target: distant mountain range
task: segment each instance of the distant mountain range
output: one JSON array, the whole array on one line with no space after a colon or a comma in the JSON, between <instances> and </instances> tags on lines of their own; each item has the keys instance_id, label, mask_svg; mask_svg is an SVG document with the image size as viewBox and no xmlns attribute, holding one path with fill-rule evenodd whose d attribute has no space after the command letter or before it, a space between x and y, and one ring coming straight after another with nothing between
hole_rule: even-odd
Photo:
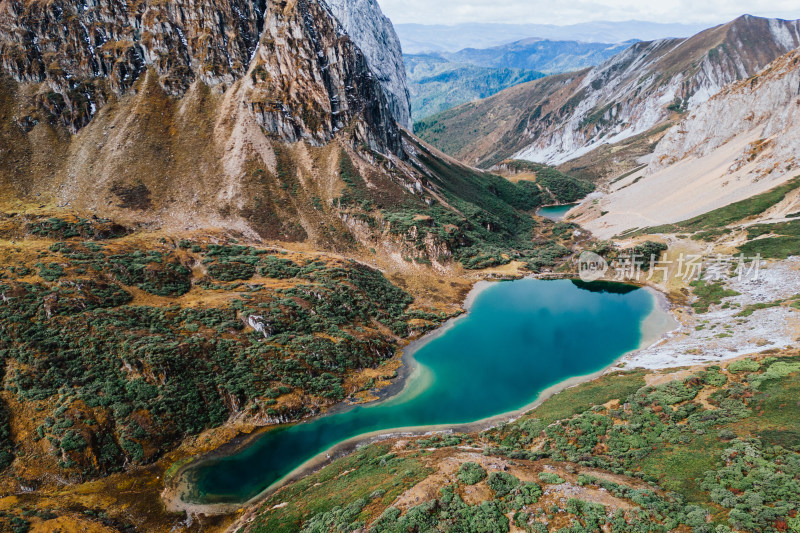
<instances>
[{"instance_id":1,"label":"distant mountain range","mask_svg":"<svg viewBox=\"0 0 800 533\"><path fill-rule=\"evenodd\" d=\"M543 73L532 70L501 68L490 68L461 63L452 62L438 55L404 55L411 96L412 116L414 122L464 103L489 97L507 88L544 77Z\"/></svg>"},{"instance_id":2,"label":"distant mountain range","mask_svg":"<svg viewBox=\"0 0 800 533\"><path fill-rule=\"evenodd\" d=\"M567 72L599 64L619 53L638 41L632 40L617 44L593 43L574 41L556 41L531 38L486 49L467 48L455 53L442 55L455 62L471 64L484 67L526 69L535 70L548 74Z\"/></svg>"},{"instance_id":3,"label":"distant mountain range","mask_svg":"<svg viewBox=\"0 0 800 533\"><path fill-rule=\"evenodd\" d=\"M664 24L640 21L606 22L601 21L564 26L533 24L492 24L468 23L449 26L443 25L395 24L395 28L401 42L405 54L416 54L428 52L444 52L453 53L468 48L488 48L531 38L546 39L558 41L579 41L597 43L618 43L633 40L651 40L670 37L674 38L691 36L707 28L708 24Z\"/></svg>"},{"instance_id":4,"label":"distant mountain range","mask_svg":"<svg viewBox=\"0 0 800 533\"><path fill-rule=\"evenodd\" d=\"M597 65L626 49L637 41L616 44L588 43L573 41L556 41L536 39L527 39L486 49L467 48L454 53L404 54L411 99L413 120L417 121L460 104L488 97L510 87L540 78L545 75L572 71Z\"/></svg>"}]
</instances>

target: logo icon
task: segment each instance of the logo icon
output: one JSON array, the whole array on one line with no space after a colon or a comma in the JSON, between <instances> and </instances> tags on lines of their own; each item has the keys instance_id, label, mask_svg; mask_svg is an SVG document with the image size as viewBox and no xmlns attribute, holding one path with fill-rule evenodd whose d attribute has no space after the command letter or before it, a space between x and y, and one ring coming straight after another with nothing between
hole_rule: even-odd
<instances>
[{"instance_id":1,"label":"logo icon","mask_svg":"<svg viewBox=\"0 0 800 533\"><path fill-rule=\"evenodd\" d=\"M607 261L599 255L593 252L585 251L579 256L579 276L582 281L587 282L596 281L603 278L609 267Z\"/></svg>"}]
</instances>

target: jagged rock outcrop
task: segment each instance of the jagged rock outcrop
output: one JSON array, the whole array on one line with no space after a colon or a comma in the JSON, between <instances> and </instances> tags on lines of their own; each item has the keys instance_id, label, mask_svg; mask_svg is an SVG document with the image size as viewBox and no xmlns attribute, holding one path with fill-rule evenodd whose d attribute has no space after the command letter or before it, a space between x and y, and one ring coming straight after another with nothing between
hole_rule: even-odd
<instances>
[{"instance_id":1,"label":"jagged rock outcrop","mask_svg":"<svg viewBox=\"0 0 800 533\"><path fill-rule=\"evenodd\" d=\"M41 95L39 104L75 132L88 123L97 111L111 99L124 94L147 68L154 68L162 85L170 95L182 95L196 79L210 86L229 86L245 74L260 37L266 0L230 0L215 2L196 0L121 2L110 0L93 0L86 2L63 0L3 0L0 4L0 68L19 82L45 83L50 89Z\"/></svg>"},{"instance_id":2,"label":"jagged rock outcrop","mask_svg":"<svg viewBox=\"0 0 800 533\"><path fill-rule=\"evenodd\" d=\"M357 143L362 142L379 151L401 153L399 134L379 84L358 47L350 40L326 5L314 0L299 0L295 2L256 0L196 0L124 2L98 0L85 3L66 0L4 0L0 5L0 69L20 83L42 84L35 97L35 111L18 119L25 129L43 119L65 125L73 134L87 125L102 107L126 94L150 68L167 95L181 98L193 83L200 82L222 94L248 74L254 88L246 94L262 128L286 141L306 140L317 145L330 141L335 134L352 124Z\"/></svg>"},{"instance_id":3,"label":"jagged rock outcrop","mask_svg":"<svg viewBox=\"0 0 800 533\"><path fill-rule=\"evenodd\" d=\"M400 41L390 20L383 15L378 3L374 0L326 0L335 15L353 41L357 44L364 54L369 65L380 81L395 119L400 125L410 130L413 128L410 99Z\"/></svg>"},{"instance_id":4,"label":"jagged rock outcrop","mask_svg":"<svg viewBox=\"0 0 800 533\"><path fill-rule=\"evenodd\" d=\"M303 140L319 145L330 141L337 132L353 124L357 138L377 151L402 152L399 133L380 84L373 74L363 53L353 43L324 4L311 0L298 0L292 5L271 1L266 10L263 34L245 83L252 86L245 95L262 128L289 141Z\"/></svg>"},{"instance_id":5,"label":"jagged rock outcrop","mask_svg":"<svg viewBox=\"0 0 800 533\"><path fill-rule=\"evenodd\" d=\"M559 78L560 84L546 78L521 87L510 89L482 102L466 105L431 119L430 133L420 132L422 138L436 144L434 138L447 140L454 148L450 153L469 163L490 166L509 157L553 164L559 164L589 152L602 145L618 142L654 129L697 107L730 83L750 77L779 57L800 45L800 22L743 16L727 24L710 29L688 39L672 39L638 43L593 69ZM524 109L508 104L506 100L526 103ZM476 124L481 138L467 138L475 129ZM474 126L468 131L462 125L470 121Z\"/></svg>"}]
</instances>

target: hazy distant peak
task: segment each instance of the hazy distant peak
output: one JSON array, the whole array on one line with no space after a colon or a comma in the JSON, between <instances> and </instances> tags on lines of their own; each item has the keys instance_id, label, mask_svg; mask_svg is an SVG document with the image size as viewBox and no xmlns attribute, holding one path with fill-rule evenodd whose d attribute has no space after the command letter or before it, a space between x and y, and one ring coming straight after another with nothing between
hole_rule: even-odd
<instances>
[{"instance_id":1,"label":"hazy distant peak","mask_svg":"<svg viewBox=\"0 0 800 533\"><path fill-rule=\"evenodd\" d=\"M400 38L404 52L412 54L426 52L455 52L467 48L488 48L532 38L560 41L578 41L594 43L621 43L633 40L651 40L670 37L688 37L708 28L708 24L667 24L638 21L610 22L600 21L563 26L544 24L497 24L467 23L449 26L443 25L395 24L395 28Z\"/></svg>"}]
</instances>

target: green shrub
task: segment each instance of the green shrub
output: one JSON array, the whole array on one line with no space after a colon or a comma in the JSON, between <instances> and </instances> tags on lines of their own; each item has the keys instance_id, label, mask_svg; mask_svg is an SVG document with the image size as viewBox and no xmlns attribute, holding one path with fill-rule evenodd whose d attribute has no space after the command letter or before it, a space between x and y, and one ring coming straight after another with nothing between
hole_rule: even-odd
<instances>
[{"instance_id":1,"label":"green shrub","mask_svg":"<svg viewBox=\"0 0 800 533\"><path fill-rule=\"evenodd\" d=\"M566 481L558 475L554 473L550 472L540 472L538 475L539 479L544 483L549 484L560 484Z\"/></svg>"},{"instance_id":2,"label":"green shrub","mask_svg":"<svg viewBox=\"0 0 800 533\"><path fill-rule=\"evenodd\" d=\"M795 454L778 447L766 451L758 441L752 440L744 441L736 439L722 455L722 465L717 469L706 473L702 485L709 493L715 503L730 510L728 520L731 525L738 530L755 531L771 531L776 519L780 517L785 517L794 505L790 503L800 492L800 462Z\"/></svg>"},{"instance_id":3,"label":"green shrub","mask_svg":"<svg viewBox=\"0 0 800 533\"><path fill-rule=\"evenodd\" d=\"M770 365L764 373L752 376L750 382L754 389L758 389L764 381L774 379L782 378L794 373L800 372L800 363L791 363L783 361L779 361Z\"/></svg>"},{"instance_id":4,"label":"green shrub","mask_svg":"<svg viewBox=\"0 0 800 533\"><path fill-rule=\"evenodd\" d=\"M711 305L717 305L721 304L723 299L740 295L737 291L725 289L722 282L716 282L710 283L704 280L699 280L689 283L694 289L694 293L698 300L691 305L697 313L707 313Z\"/></svg>"},{"instance_id":5,"label":"green shrub","mask_svg":"<svg viewBox=\"0 0 800 533\"><path fill-rule=\"evenodd\" d=\"M744 359L742 360L734 361L729 364L727 368L731 373L752 372L758 371L761 367L760 363L754 360L750 359Z\"/></svg>"},{"instance_id":6,"label":"green shrub","mask_svg":"<svg viewBox=\"0 0 800 533\"><path fill-rule=\"evenodd\" d=\"M499 504L494 501L487 501L475 506L468 505L456 494L450 485L441 489L440 497L413 507L401 516L400 511L394 508L388 508L370 529L371 533L398 533L431 531L460 531L474 533L507 533L509 529L509 522Z\"/></svg>"},{"instance_id":7,"label":"green shrub","mask_svg":"<svg viewBox=\"0 0 800 533\"><path fill-rule=\"evenodd\" d=\"M642 262L642 266L641 267L643 271L649 271L651 260L659 261L663 252L667 251L668 247L666 244L652 241L647 241L634 247L630 251L631 253L639 257Z\"/></svg>"},{"instance_id":8,"label":"green shrub","mask_svg":"<svg viewBox=\"0 0 800 533\"><path fill-rule=\"evenodd\" d=\"M293 262L289 260L272 256L271 255L264 258L259 269L259 275L276 279L287 279L296 277L300 271L300 267Z\"/></svg>"},{"instance_id":9,"label":"green shrub","mask_svg":"<svg viewBox=\"0 0 800 533\"><path fill-rule=\"evenodd\" d=\"M44 280L52 282L56 281L65 275L63 268L57 263L50 263L46 265L42 263L37 263L36 265L39 269L39 274Z\"/></svg>"},{"instance_id":10,"label":"green shrub","mask_svg":"<svg viewBox=\"0 0 800 533\"><path fill-rule=\"evenodd\" d=\"M513 160L504 163L509 169L518 172L528 172L536 174L536 183L544 189L550 198L545 199L543 203L550 203L567 204L576 202L595 190L595 186L590 182L576 178L546 165L519 160ZM530 190L531 185L521 185L527 182L520 182L520 186Z\"/></svg>"},{"instance_id":11,"label":"green shrub","mask_svg":"<svg viewBox=\"0 0 800 533\"><path fill-rule=\"evenodd\" d=\"M518 510L523 508L523 507L537 503L543 492L540 486L536 483L524 482L511 492L512 495L511 508Z\"/></svg>"},{"instance_id":12,"label":"green shrub","mask_svg":"<svg viewBox=\"0 0 800 533\"><path fill-rule=\"evenodd\" d=\"M544 268L556 265L557 261L570 253L569 249L559 244L553 243L547 243L532 251L529 255L527 263L529 269L535 272L541 272Z\"/></svg>"},{"instance_id":13,"label":"green shrub","mask_svg":"<svg viewBox=\"0 0 800 533\"><path fill-rule=\"evenodd\" d=\"M466 462L461 465L456 476L460 482L469 485L473 485L487 478L487 472L483 467L473 462Z\"/></svg>"},{"instance_id":14,"label":"green shrub","mask_svg":"<svg viewBox=\"0 0 800 533\"><path fill-rule=\"evenodd\" d=\"M8 408L4 402L0 401L0 471L6 469L12 462L14 458L14 443L12 438L10 422L10 414Z\"/></svg>"},{"instance_id":15,"label":"green shrub","mask_svg":"<svg viewBox=\"0 0 800 533\"><path fill-rule=\"evenodd\" d=\"M343 508L341 507L335 507L329 511L314 516L304 524L301 533L326 533L330 531L354 531L359 525L363 528L363 524L358 523L354 523L357 518L368 502L366 499L360 499Z\"/></svg>"},{"instance_id":16,"label":"green shrub","mask_svg":"<svg viewBox=\"0 0 800 533\"><path fill-rule=\"evenodd\" d=\"M12 533L27 533L30 529L30 522L20 517L13 516L10 520L11 529Z\"/></svg>"},{"instance_id":17,"label":"green shrub","mask_svg":"<svg viewBox=\"0 0 800 533\"><path fill-rule=\"evenodd\" d=\"M800 254L800 237L788 236L777 236L764 238L751 241L739 246L738 251L748 257L754 257L757 255L764 259L783 259Z\"/></svg>"},{"instance_id":18,"label":"green shrub","mask_svg":"<svg viewBox=\"0 0 800 533\"><path fill-rule=\"evenodd\" d=\"M127 235L129 230L108 220L102 219L93 220L79 219L76 223L57 218L49 218L51 219L37 221L29 224L27 228L34 236L45 237L62 240L79 237L86 239L113 239Z\"/></svg>"},{"instance_id":19,"label":"green shrub","mask_svg":"<svg viewBox=\"0 0 800 533\"><path fill-rule=\"evenodd\" d=\"M222 263L213 263L207 266L207 270L210 276L215 279L220 281L227 282L239 280L249 280L255 275L256 269L254 265L242 262L233 261Z\"/></svg>"},{"instance_id":20,"label":"green shrub","mask_svg":"<svg viewBox=\"0 0 800 533\"><path fill-rule=\"evenodd\" d=\"M133 296L110 278L170 297L185 292L191 285L190 273L171 252L119 248L111 255L103 247L77 243L57 243L46 253L57 254L66 274L55 284L19 282L19 268L0 279L0 293L15 295L0 305L0 361L13 361L14 370L6 379L9 392L22 402L42 402L44 422L38 422L33 438L47 440L68 455L60 464L89 478L155 460L183 438L226 422L235 406L262 408L270 416L293 420L308 415L308 409L279 407L274 398L294 391L321 400L341 401L346 395L342 377L355 369L373 367L395 355L396 339L375 325L382 322L405 336L408 332L410 295L389 282L380 272L353 262L312 261L301 267L291 262L264 258L268 252L244 247L215 245L198 248L215 265L275 266L282 277L288 271L296 280L290 288L243 294L206 308L181 307L178 301L165 307L129 306ZM7 423L0 409L0 470L14 459ZM240 317L263 316L264 333L254 334ZM443 314L415 314L430 328L448 318ZM74 278L77 265L87 268L80 278ZM43 253L42 265L51 263Z\"/></svg>"},{"instance_id":21,"label":"green shrub","mask_svg":"<svg viewBox=\"0 0 800 533\"><path fill-rule=\"evenodd\" d=\"M496 498L502 498L511 493L511 491L518 487L520 483L519 479L512 475L505 472L493 472L488 476L488 480L487 482L489 486L494 492Z\"/></svg>"},{"instance_id":22,"label":"green shrub","mask_svg":"<svg viewBox=\"0 0 800 533\"><path fill-rule=\"evenodd\" d=\"M98 268L104 269L108 268L121 283L131 286L135 286L151 294L162 296L180 296L189 292L191 288L191 271L176 261L169 260L165 261L165 255L156 251L150 251L146 253L135 251L130 253L113 255L108 258L108 265L102 265Z\"/></svg>"}]
</instances>

